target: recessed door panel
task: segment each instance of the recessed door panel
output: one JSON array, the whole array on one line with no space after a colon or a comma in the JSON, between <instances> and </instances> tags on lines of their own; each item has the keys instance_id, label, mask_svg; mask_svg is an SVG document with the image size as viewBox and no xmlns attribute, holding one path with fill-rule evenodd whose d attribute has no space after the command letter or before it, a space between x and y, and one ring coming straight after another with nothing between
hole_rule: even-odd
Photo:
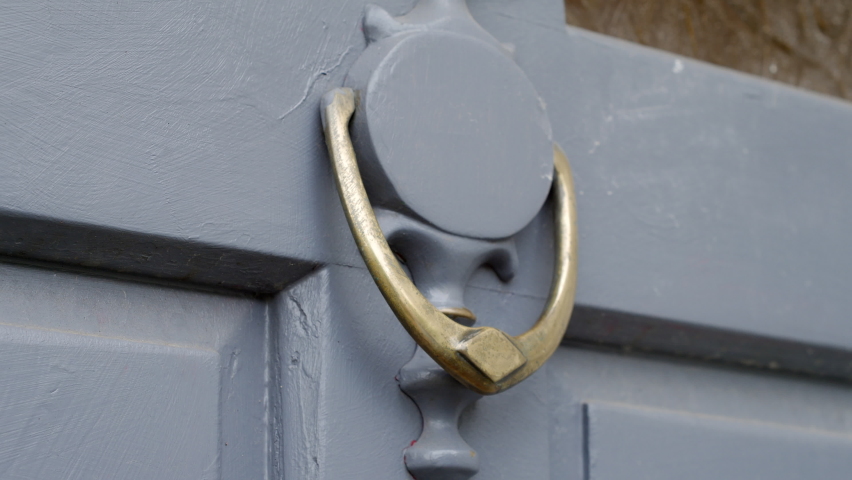
<instances>
[{"instance_id":1,"label":"recessed door panel","mask_svg":"<svg viewBox=\"0 0 852 480\"><path fill-rule=\"evenodd\" d=\"M89 478L158 479L218 479L218 426L219 355L215 350L183 347L43 329L31 329L1 326L0 333L0 419L0 478L85 479Z\"/></svg>"},{"instance_id":2,"label":"recessed door panel","mask_svg":"<svg viewBox=\"0 0 852 480\"><path fill-rule=\"evenodd\" d=\"M234 294L215 294L129 280L0 263L0 478L77 479L174 479L265 478L268 466L267 375L267 325L264 302Z\"/></svg>"},{"instance_id":3,"label":"recessed door panel","mask_svg":"<svg viewBox=\"0 0 852 480\"><path fill-rule=\"evenodd\" d=\"M588 479L593 480L616 479L633 479L752 480L757 479L790 480L807 478L832 479L847 479L852 469L852 436L740 419L615 404L593 402L585 405Z\"/></svg>"}]
</instances>

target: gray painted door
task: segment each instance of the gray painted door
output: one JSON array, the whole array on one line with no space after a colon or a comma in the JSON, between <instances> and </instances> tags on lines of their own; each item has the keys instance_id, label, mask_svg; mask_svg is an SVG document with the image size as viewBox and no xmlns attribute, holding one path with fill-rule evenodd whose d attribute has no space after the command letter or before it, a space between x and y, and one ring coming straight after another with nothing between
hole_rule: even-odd
<instances>
[{"instance_id":1,"label":"gray painted door","mask_svg":"<svg viewBox=\"0 0 852 480\"><path fill-rule=\"evenodd\" d=\"M359 24L366 2L126 2L33 0L0 4L0 472L1 479L258 479L408 478L401 452L420 434L421 415L394 378L415 349L367 274L346 226L330 174L318 111L320 95L340 84L366 44ZM566 27L560 0L469 0L474 18L507 45L545 102L555 139L574 165L581 238L577 307L563 346L542 370L508 392L479 400L461 416L460 432L481 458L480 479L849 478L852 473L852 294L852 189L852 108L849 104ZM507 283L488 270L476 272L464 298L484 322L516 335L529 327L543 307L551 277L552 236L547 208L517 238L519 273ZM411 0L380 1L394 15L411 10Z\"/></svg>"}]
</instances>

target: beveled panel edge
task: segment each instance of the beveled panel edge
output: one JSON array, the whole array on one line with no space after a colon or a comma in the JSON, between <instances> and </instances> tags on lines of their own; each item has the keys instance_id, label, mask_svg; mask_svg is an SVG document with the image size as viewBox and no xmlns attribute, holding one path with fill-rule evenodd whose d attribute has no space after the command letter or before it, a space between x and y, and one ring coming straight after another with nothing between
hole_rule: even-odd
<instances>
[{"instance_id":1,"label":"beveled panel edge","mask_svg":"<svg viewBox=\"0 0 852 480\"><path fill-rule=\"evenodd\" d=\"M817 478L847 478L851 458L845 454L852 445L852 435L751 419L602 401L583 403L584 443L584 467L586 479L615 478L657 479L662 478L692 478L696 480L723 478L758 478L799 479L805 471Z\"/></svg>"},{"instance_id":2,"label":"beveled panel edge","mask_svg":"<svg viewBox=\"0 0 852 480\"><path fill-rule=\"evenodd\" d=\"M183 239L87 224L23 215L0 211L0 258L13 262L34 262L44 267L43 262L56 263L56 268L89 269L94 273L138 275L145 278L175 282L179 284L262 295L272 294L284 289L316 268L317 263L241 248L235 245L217 245L190 239Z\"/></svg>"},{"instance_id":3,"label":"beveled panel edge","mask_svg":"<svg viewBox=\"0 0 852 480\"><path fill-rule=\"evenodd\" d=\"M762 334L731 330L581 305L576 305L572 318L562 344L566 346L589 346L620 350L625 353L660 354L725 365L820 377L847 382L852 380L852 345L848 348L810 343Z\"/></svg>"}]
</instances>

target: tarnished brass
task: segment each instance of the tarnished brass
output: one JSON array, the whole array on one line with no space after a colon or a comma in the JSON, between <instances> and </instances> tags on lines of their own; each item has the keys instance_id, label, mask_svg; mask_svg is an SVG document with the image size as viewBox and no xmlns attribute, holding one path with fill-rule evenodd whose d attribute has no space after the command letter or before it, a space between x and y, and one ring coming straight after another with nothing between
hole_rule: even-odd
<instances>
[{"instance_id":1,"label":"tarnished brass","mask_svg":"<svg viewBox=\"0 0 852 480\"><path fill-rule=\"evenodd\" d=\"M538 322L526 333L513 337L491 327L466 327L454 321L435 307L424 297L402 269L383 234L374 213L361 178L347 125L355 109L355 93L349 88L340 88L329 93L323 98L322 118L336 183L345 214L357 245L380 291L399 320L416 342L443 368L461 383L481 394L495 394L517 384L538 369L554 352L563 338L573 308L577 272L576 261L577 243L575 201L570 166L563 152L554 144L555 177L554 182L555 271L549 299ZM451 312L455 315L470 317L464 312Z\"/></svg>"},{"instance_id":2,"label":"tarnished brass","mask_svg":"<svg viewBox=\"0 0 852 480\"><path fill-rule=\"evenodd\" d=\"M449 317L458 318L465 318L474 321L476 320L476 316L473 312L466 308L462 307L447 307L439 309L439 311Z\"/></svg>"}]
</instances>

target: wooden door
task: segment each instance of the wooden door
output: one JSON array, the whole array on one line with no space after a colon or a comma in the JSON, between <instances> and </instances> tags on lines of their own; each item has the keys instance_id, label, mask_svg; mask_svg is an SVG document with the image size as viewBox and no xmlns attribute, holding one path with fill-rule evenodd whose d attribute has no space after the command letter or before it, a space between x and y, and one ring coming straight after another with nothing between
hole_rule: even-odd
<instances>
[{"instance_id":1,"label":"wooden door","mask_svg":"<svg viewBox=\"0 0 852 480\"><path fill-rule=\"evenodd\" d=\"M89 479L408 478L402 451L420 436L421 415L395 378L416 347L386 305L355 248L333 184L318 110L321 95L342 84L366 44L361 22L366 2L127 2L33 1L0 5L0 387L0 478ZM577 305L563 345L543 369L509 391L478 400L460 416L460 434L480 458L479 479L788 478L848 478L852 463L852 395L850 391L852 279L851 107L847 103L564 26L562 1L468 0L473 18L508 48L545 103L554 141L563 147L574 168L580 235ZM474 274L463 295L482 322L516 334L528 329L545 304L552 271L552 230L547 206L516 238L519 263L515 277L506 283L484 267ZM393 16L411 11L414 0L389 0L380 3Z\"/></svg>"}]
</instances>

